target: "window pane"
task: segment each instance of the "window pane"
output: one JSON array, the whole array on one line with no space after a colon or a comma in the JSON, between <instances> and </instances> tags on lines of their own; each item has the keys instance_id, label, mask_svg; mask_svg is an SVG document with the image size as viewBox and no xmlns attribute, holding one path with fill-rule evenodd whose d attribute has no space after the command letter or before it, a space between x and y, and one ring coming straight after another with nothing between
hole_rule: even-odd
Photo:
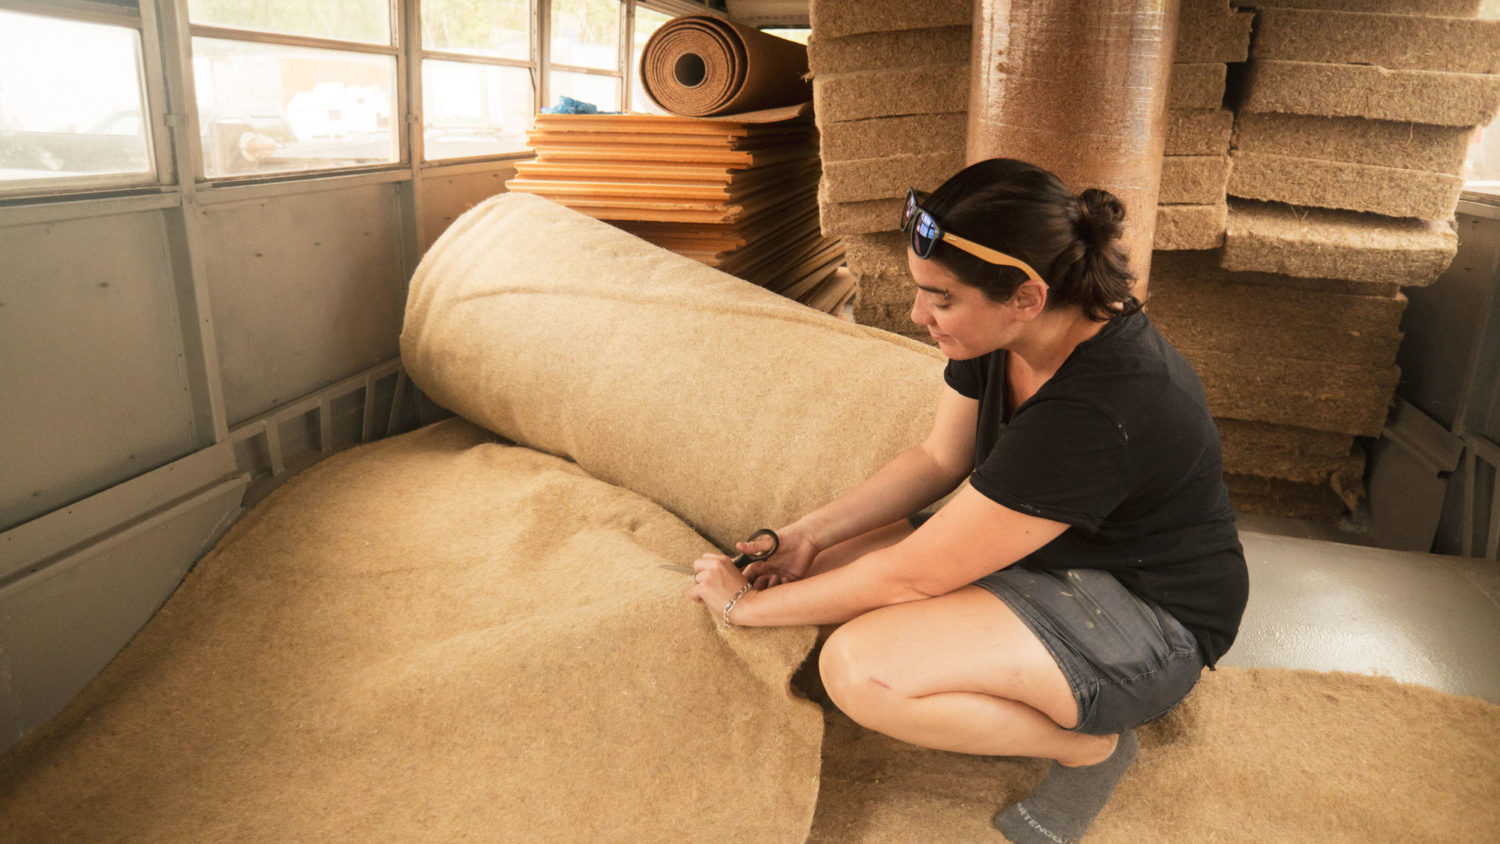
<instances>
[{"instance_id":1,"label":"window pane","mask_svg":"<svg viewBox=\"0 0 1500 844\"><path fill-rule=\"evenodd\" d=\"M139 174L140 179L123 179L128 182L149 182L155 178L143 103L139 32L133 29L0 11L0 186L9 187L36 181L68 181L99 182L102 174Z\"/></svg>"},{"instance_id":2,"label":"window pane","mask_svg":"<svg viewBox=\"0 0 1500 844\"><path fill-rule=\"evenodd\" d=\"M1464 190L1488 193L1500 197L1500 117L1487 126L1477 130L1472 137L1465 167L1466 182L1464 186Z\"/></svg>"},{"instance_id":3,"label":"window pane","mask_svg":"<svg viewBox=\"0 0 1500 844\"><path fill-rule=\"evenodd\" d=\"M391 0L256 0L188 0L189 19L193 23L326 38L385 45L391 44Z\"/></svg>"},{"instance_id":4,"label":"window pane","mask_svg":"<svg viewBox=\"0 0 1500 844\"><path fill-rule=\"evenodd\" d=\"M634 33L632 57L633 76L631 112L665 114L669 113L654 103L645 92L641 82L641 55L646 42L662 25L671 20L672 16L637 6Z\"/></svg>"},{"instance_id":5,"label":"window pane","mask_svg":"<svg viewBox=\"0 0 1500 844\"><path fill-rule=\"evenodd\" d=\"M529 60L531 39L530 30L531 17L530 0L433 0L422 0L421 7L422 44L424 49L468 53L479 55Z\"/></svg>"},{"instance_id":6,"label":"window pane","mask_svg":"<svg viewBox=\"0 0 1500 844\"><path fill-rule=\"evenodd\" d=\"M517 152L527 149L526 131L531 127L535 111L530 71L526 69L428 60L423 62L424 159L429 160Z\"/></svg>"},{"instance_id":7,"label":"window pane","mask_svg":"<svg viewBox=\"0 0 1500 844\"><path fill-rule=\"evenodd\" d=\"M595 105L600 112L618 111L621 83L620 78L573 72L555 71L551 74L551 95L555 104L560 96L567 96L577 100Z\"/></svg>"},{"instance_id":8,"label":"window pane","mask_svg":"<svg viewBox=\"0 0 1500 844\"><path fill-rule=\"evenodd\" d=\"M811 28L766 28L762 30L765 33L802 44L807 44L811 33Z\"/></svg>"},{"instance_id":9,"label":"window pane","mask_svg":"<svg viewBox=\"0 0 1500 844\"><path fill-rule=\"evenodd\" d=\"M622 5L616 0L553 0L551 7L551 62L557 64L619 71L619 39L621 24Z\"/></svg>"},{"instance_id":10,"label":"window pane","mask_svg":"<svg viewBox=\"0 0 1500 844\"><path fill-rule=\"evenodd\" d=\"M388 163L398 161L397 124L391 119L395 96L395 57L204 38L193 38L193 63L206 177L215 177Z\"/></svg>"}]
</instances>

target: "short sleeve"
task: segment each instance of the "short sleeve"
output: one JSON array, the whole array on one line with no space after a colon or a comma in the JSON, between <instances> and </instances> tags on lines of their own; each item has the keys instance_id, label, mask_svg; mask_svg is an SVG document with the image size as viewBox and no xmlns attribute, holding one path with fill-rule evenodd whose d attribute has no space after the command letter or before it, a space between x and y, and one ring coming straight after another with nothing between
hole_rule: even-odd
<instances>
[{"instance_id":1,"label":"short sleeve","mask_svg":"<svg viewBox=\"0 0 1500 844\"><path fill-rule=\"evenodd\" d=\"M1128 433L1101 410L1085 402L1069 399L1049 399L1027 406L1014 417L988 457L974 472L970 483L979 492L1010 509L1094 531L1130 494L1133 484L1128 448Z\"/></svg>"},{"instance_id":2,"label":"short sleeve","mask_svg":"<svg viewBox=\"0 0 1500 844\"><path fill-rule=\"evenodd\" d=\"M944 371L944 381L961 395L971 399L980 399L984 390L984 373L979 363L983 358L972 360L949 360Z\"/></svg>"}]
</instances>

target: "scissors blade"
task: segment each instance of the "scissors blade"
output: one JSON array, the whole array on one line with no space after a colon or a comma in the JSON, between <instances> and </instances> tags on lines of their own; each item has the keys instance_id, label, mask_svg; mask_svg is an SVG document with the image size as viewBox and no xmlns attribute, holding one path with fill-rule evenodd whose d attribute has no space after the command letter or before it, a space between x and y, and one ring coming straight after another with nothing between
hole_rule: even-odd
<instances>
[{"instance_id":1,"label":"scissors blade","mask_svg":"<svg viewBox=\"0 0 1500 844\"><path fill-rule=\"evenodd\" d=\"M695 569L686 565L668 564L659 564L658 567L664 569L686 574L691 575L695 573Z\"/></svg>"}]
</instances>

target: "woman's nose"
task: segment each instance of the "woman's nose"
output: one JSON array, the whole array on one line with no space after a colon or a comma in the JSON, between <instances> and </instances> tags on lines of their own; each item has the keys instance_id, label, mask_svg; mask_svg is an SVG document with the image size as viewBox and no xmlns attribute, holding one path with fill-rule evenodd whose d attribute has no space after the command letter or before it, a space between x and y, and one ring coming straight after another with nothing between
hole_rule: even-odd
<instances>
[{"instance_id":1,"label":"woman's nose","mask_svg":"<svg viewBox=\"0 0 1500 844\"><path fill-rule=\"evenodd\" d=\"M924 306L923 298L919 292L914 298L913 304L910 315L911 320L918 325L927 325L931 324L931 314L930 309Z\"/></svg>"}]
</instances>

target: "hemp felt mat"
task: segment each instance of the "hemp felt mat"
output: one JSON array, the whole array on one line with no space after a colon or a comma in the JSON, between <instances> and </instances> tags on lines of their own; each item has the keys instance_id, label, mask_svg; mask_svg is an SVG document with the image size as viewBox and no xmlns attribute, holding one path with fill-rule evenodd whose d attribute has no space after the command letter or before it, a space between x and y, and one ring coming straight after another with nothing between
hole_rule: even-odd
<instances>
[{"instance_id":1,"label":"hemp felt mat","mask_svg":"<svg viewBox=\"0 0 1500 844\"><path fill-rule=\"evenodd\" d=\"M638 495L598 481L560 459L494 442L491 435L457 419L331 457L293 479L247 514L197 567L149 624L64 713L0 758L0 842L391 841L714 841L733 829L747 841L801 842L807 835L816 793L822 716L815 704L794 698L787 681L812 644L813 629L726 630L686 597L687 577L656 564L689 562L710 546L677 519Z\"/></svg>"},{"instance_id":2,"label":"hemp felt mat","mask_svg":"<svg viewBox=\"0 0 1500 844\"><path fill-rule=\"evenodd\" d=\"M594 477L628 488L660 504L724 549L757 528L785 525L853 487L928 433L942 384L943 356L926 346L879 330L845 322L663 249L539 196L508 192L480 204L455 221L425 256L410 285L401 345L404 365L415 383L438 404L513 441L575 461Z\"/></svg>"},{"instance_id":3,"label":"hemp felt mat","mask_svg":"<svg viewBox=\"0 0 1500 844\"><path fill-rule=\"evenodd\" d=\"M1083 840L1092 844L1135 844L1146 841L1219 842L1474 842L1494 841L1500 826L1500 706L1377 677L1268 668L1225 668L1206 674L1187 700L1164 719L1140 730L1140 756ZM822 786L810 841L816 844L909 844L1006 841L990 824L995 812L1025 795L1044 777L1048 763L1039 760L967 756L913 747L863 729L830 708L825 731Z\"/></svg>"}]
</instances>

